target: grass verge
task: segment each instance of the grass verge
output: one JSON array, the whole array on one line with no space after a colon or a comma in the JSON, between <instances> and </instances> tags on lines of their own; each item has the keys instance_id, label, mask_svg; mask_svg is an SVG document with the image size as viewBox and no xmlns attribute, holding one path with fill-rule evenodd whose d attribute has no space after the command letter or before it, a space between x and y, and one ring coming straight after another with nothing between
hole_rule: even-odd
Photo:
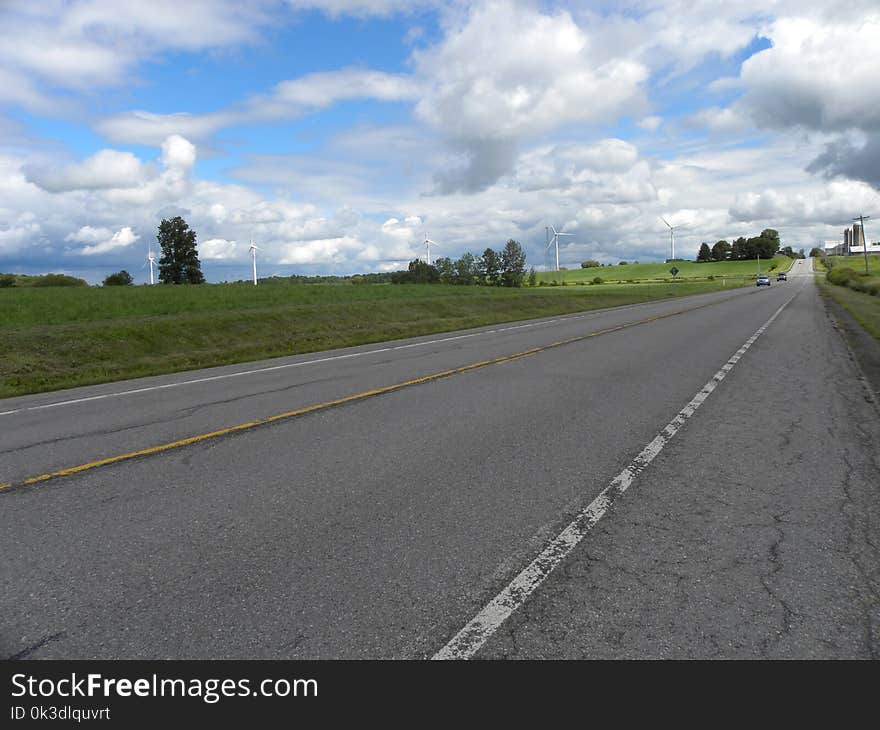
<instances>
[{"instance_id":1,"label":"grass verge","mask_svg":"<svg viewBox=\"0 0 880 730\"><path fill-rule=\"evenodd\" d=\"M817 277L816 281L824 293L841 306L871 335L880 343L880 297L874 296L856 291L844 286L835 285L825 281L824 277Z\"/></svg>"},{"instance_id":2,"label":"grass verge","mask_svg":"<svg viewBox=\"0 0 880 730\"><path fill-rule=\"evenodd\" d=\"M0 292L0 398L10 396L350 346L525 319L631 304L732 288L732 282L706 281L588 287L509 289L483 287L299 285L251 288L233 285L208 285L196 287L136 287L48 289L7 289Z\"/></svg>"},{"instance_id":3,"label":"grass verge","mask_svg":"<svg viewBox=\"0 0 880 730\"><path fill-rule=\"evenodd\" d=\"M637 282L643 280L672 279L673 263L654 262L650 263L632 263L583 269L570 269L558 272L541 272L537 274L538 281L548 283L555 281L567 284L589 282L598 276L606 282ZM675 261L674 267L678 269L675 279L703 279L711 276L718 277L755 278L759 270L763 273L786 271L791 267L793 260L785 256L777 256L770 260L756 260L711 262Z\"/></svg>"}]
</instances>

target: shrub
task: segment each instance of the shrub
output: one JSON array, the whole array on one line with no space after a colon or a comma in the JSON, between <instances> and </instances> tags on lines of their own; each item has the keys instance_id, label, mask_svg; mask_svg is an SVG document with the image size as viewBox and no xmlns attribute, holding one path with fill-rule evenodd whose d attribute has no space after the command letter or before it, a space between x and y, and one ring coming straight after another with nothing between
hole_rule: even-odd
<instances>
[{"instance_id":1,"label":"shrub","mask_svg":"<svg viewBox=\"0 0 880 730\"><path fill-rule=\"evenodd\" d=\"M858 280L859 276L852 268L846 267L834 267L828 271L826 278L830 283L842 286L850 286L850 282Z\"/></svg>"},{"instance_id":2,"label":"shrub","mask_svg":"<svg viewBox=\"0 0 880 730\"><path fill-rule=\"evenodd\" d=\"M15 285L15 276L11 274L0 274L0 288L6 288L11 287Z\"/></svg>"},{"instance_id":3,"label":"shrub","mask_svg":"<svg viewBox=\"0 0 880 730\"><path fill-rule=\"evenodd\" d=\"M61 274L48 274L34 278L31 285L35 287L75 286L88 286L87 281L74 277Z\"/></svg>"},{"instance_id":4,"label":"shrub","mask_svg":"<svg viewBox=\"0 0 880 730\"><path fill-rule=\"evenodd\" d=\"M593 285L601 284L605 282L604 281L601 277L597 276L592 279L590 283Z\"/></svg>"},{"instance_id":5,"label":"shrub","mask_svg":"<svg viewBox=\"0 0 880 730\"><path fill-rule=\"evenodd\" d=\"M103 284L105 286L125 286L133 284L133 278L125 269L109 275L104 279Z\"/></svg>"},{"instance_id":6,"label":"shrub","mask_svg":"<svg viewBox=\"0 0 880 730\"><path fill-rule=\"evenodd\" d=\"M581 268L583 269L599 267L601 266L600 262L593 260L586 260L581 263Z\"/></svg>"}]
</instances>

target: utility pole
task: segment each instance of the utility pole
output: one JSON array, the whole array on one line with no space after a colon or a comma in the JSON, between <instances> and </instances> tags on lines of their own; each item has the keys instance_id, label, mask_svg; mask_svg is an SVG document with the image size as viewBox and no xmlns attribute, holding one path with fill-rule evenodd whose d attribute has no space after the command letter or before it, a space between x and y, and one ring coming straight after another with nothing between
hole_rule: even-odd
<instances>
[{"instance_id":1,"label":"utility pole","mask_svg":"<svg viewBox=\"0 0 880 730\"><path fill-rule=\"evenodd\" d=\"M869 275L868 258L868 239L865 234L864 223L864 219L870 219L871 216L860 215L858 218L854 218L853 221L859 221L861 233L864 254L865 266L865 274Z\"/></svg>"}]
</instances>

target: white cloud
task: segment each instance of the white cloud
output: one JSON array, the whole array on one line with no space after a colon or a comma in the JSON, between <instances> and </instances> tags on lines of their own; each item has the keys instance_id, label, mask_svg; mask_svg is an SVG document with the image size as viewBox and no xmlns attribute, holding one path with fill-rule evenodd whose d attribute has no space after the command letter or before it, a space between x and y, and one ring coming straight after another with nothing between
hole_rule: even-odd
<instances>
[{"instance_id":1,"label":"white cloud","mask_svg":"<svg viewBox=\"0 0 880 730\"><path fill-rule=\"evenodd\" d=\"M146 144L155 145L171 135L179 135L190 139L205 140L223 128L240 123L294 119L330 106L341 101L357 99L375 99L383 101L396 101L411 100L418 96L418 84L411 76L359 69L343 69L338 71L313 73L278 83L270 93L255 95L236 105L218 111L200 114L184 113L158 114L140 110L121 113L99 121L97 127L100 132L116 143Z\"/></svg>"},{"instance_id":2,"label":"white cloud","mask_svg":"<svg viewBox=\"0 0 880 730\"><path fill-rule=\"evenodd\" d=\"M363 250L364 244L356 238L349 236L342 236L335 238L300 241L284 244L282 248L282 257L279 263L296 265L311 264L324 264L343 263L347 258L346 254Z\"/></svg>"},{"instance_id":3,"label":"white cloud","mask_svg":"<svg viewBox=\"0 0 880 730\"><path fill-rule=\"evenodd\" d=\"M776 221L780 224L824 223L830 225L849 223L854 211L877 209L880 204L880 193L861 182L843 180L831 182L820 190L807 192L779 191L772 188L757 192L747 192L736 195L730 210L731 217L744 222L764 221Z\"/></svg>"},{"instance_id":4,"label":"white cloud","mask_svg":"<svg viewBox=\"0 0 880 730\"><path fill-rule=\"evenodd\" d=\"M880 129L880 86L876 82L880 65L876 50L880 45L880 12L864 16L861 23L843 22L838 23L804 17L777 18L768 30L774 46L752 56L743 63L740 78L746 90L742 105L760 125L785 128L797 126L826 131L853 128Z\"/></svg>"},{"instance_id":5,"label":"white cloud","mask_svg":"<svg viewBox=\"0 0 880 730\"><path fill-rule=\"evenodd\" d=\"M651 116L647 116L638 121L637 124L640 128L650 132L654 132L658 130L663 123L663 118L659 116L653 115Z\"/></svg>"},{"instance_id":6,"label":"white cloud","mask_svg":"<svg viewBox=\"0 0 880 730\"><path fill-rule=\"evenodd\" d=\"M59 169L47 166L29 166L25 168L27 179L47 191L54 192L118 188L131 188L142 184L152 174L149 166L142 164L136 156L129 152L122 152L110 149L103 149L79 163L69 165Z\"/></svg>"},{"instance_id":7,"label":"white cloud","mask_svg":"<svg viewBox=\"0 0 880 730\"><path fill-rule=\"evenodd\" d=\"M751 127L750 120L735 108L710 107L701 110L690 116L688 121L693 124L704 127L714 132L729 133L741 132Z\"/></svg>"},{"instance_id":8,"label":"white cloud","mask_svg":"<svg viewBox=\"0 0 880 730\"><path fill-rule=\"evenodd\" d=\"M184 13L178 0L152 0L148 3L107 0L42 0L38 4L27 0L9 0L4 3L3 21L0 25L0 62L32 81L36 79L44 80L56 87L75 89L86 89L123 83L139 62L156 56L167 50L195 51L256 41L258 28L270 20L269 8L273 3L262 1L242 3L231 0L188 0Z\"/></svg>"},{"instance_id":9,"label":"white cloud","mask_svg":"<svg viewBox=\"0 0 880 730\"><path fill-rule=\"evenodd\" d=\"M343 100L368 98L386 101L410 100L417 97L419 90L417 82L410 76L402 74L390 74L376 71L356 69L344 69L340 71L312 73L296 79L280 82L276 87L268 101L281 105L289 105L295 109L306 108L322 108Z\"/></svg>"},{"instance_id":10,"label":"white cloud","mask_svg":"<svg viewBox=\"0 0 880 730\"><path fill-rule=\"evenodd\" d=\"M415 109L417 116L463 147L467 160L465 165L442 174L438 179L441 192L481 190L511 169L519 140L572 122L591 123L611 120L620 113L636 113L645 107L642 86L648 76L648 69L638 61L617 54L598 59L592 50L593 36L576 24L567 10L545 15L532 7L499 1L473 7L463 22L449 29L441 44L413 54L417 72L425 81L425 90Z\"/></svg>"},{"instance_id":11,"label":"white cloud","mask_svg":"<svg viewBox=\"0 0 880 730\"><path fill-rule=\"evenodd\" d=\"M220 238L214 238L204 241L198 242L198 251L200 259L205 260L223 260L238 258L238 246L236 242Z\"/></svg>"},{"instance_id":12,"label":"white cloud","mask_svg":"<svg viewBox=\"0 0 880 730\"><path fill-rule=\"evenodd\" d=\"M95 244L104 241L108 240L113 236L113 231L108 228L97 228L88 225L80 227L78 231L69 234L63 239L66 241Z\"/></svg>"},{"instance_id":13,"label":"white cloud","mask_svg":"<svg viewBox=\"0 0 880 730\"><path fill-rule=\"evenodd\" d=\"M183 113L157 114L144 111L129 111L99 121L96 126L98 131L114 143L123 144L142 144L158 146L170 136L177 135L192 139L202 140L235 121L235 116L230 113L198 114Z\"/></svg>"},{"instance_id":14,"label":"white cloud","mask_svg":"<svg viewBox=\"0 0 880 730\"><path fill-rule=\"evenodd\" d=\"M114 233L109 239L100 242L93 245L85 246L79 253L88 256L107 253L118 249L122 249L130 246L140 238L130 227L126 226Z\"/></svg>"}]
</instances>

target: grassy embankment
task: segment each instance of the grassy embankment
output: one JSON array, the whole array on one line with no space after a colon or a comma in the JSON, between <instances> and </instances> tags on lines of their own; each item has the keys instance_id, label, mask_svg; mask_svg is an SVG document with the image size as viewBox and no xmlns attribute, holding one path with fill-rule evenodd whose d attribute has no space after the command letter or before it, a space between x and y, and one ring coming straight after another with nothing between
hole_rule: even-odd
<instances>
[{"instance_id":1,"label":"grassy embankment","mask_svg":"<svg viewBox=\"0 0 880 730\"><path fill-rule=\"evenodd\" d=\"M863 255L856 254L848 257L838 256L829 257L832 267L848 267L859 273L864 273L865 269L865 260ZM868 254L868 271L871 276L880 276L880 255L876 254Z\"/></svg>"},{"instance_id":2,"label":"grassy embankment","mask_svg":"<svg viewBox=\"0 0 880 730\"><path fill-rule=\"evenodd\" d=\"M573 269L557 272L538 272L538 281L563 283L567 285L574 283L588 283L598 276L605 282L618 282L637 283L645 281L668 280L674 279L669 269L673 268L673 263L654 262L650 263L631 263L620 265ZM674 278L678 280L703 280L710 276L728 279L754 279L760 269L761 274L788 270L793 262L789 257L777 256L770 260L752 260L697 263L690 261L675 261L674 266L680 271Z\"/></svg>"},{"instance_id":3,"label":"grassy embankment","mask_svg":"<svg viewBox=\"0 0 880 730\"><path fill-rule=\"evenodd\" d=\"M513 289L427 285L284 285L253 287L241 284L221 284L190 287L13 288L0 290L0 398L29 393L355 345L497 323L635 303L730 288L731 282L704 281L696 282Z\"/></svg>"},{"instance_id":4,"label":"grassy embankment","mask_svg":"<svg viewBox=\"0 0 880 730\"><path fill-rule=\"evenodd\" d=\"M829 277L818 277L817 279L824 293L846 309L859 323L863 328L880 342L880 295L871 292L880 292L880 255L869 255L868 260L869 277L864 276L864 258L859 256L845 257L831 257L830 261L832 268ZM850 268L857 273L862 272L858 277L834 277L842 268Z\"/></svg>"}]
</instances>

